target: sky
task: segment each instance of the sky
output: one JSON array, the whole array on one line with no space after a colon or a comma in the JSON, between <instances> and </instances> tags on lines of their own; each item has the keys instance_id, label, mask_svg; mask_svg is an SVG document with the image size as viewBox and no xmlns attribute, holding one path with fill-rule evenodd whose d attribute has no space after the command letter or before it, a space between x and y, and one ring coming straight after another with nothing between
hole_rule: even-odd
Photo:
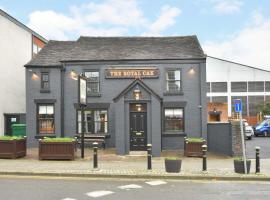
<instances>
[{"instance_id":1,"label":"sky","mask_svg":"<svg viewBox=\"0 0 270 200\"><path fill-rule=\"evenodd\" d=\"M252 66L270 70L270 0L0 0L0 9L2 9L38 33L48 39L57 40L76 40L80 35L87 36L174 36L197 35L202 46L206 54L212 56L233 61Z\"/></svg>"}]
</instances>

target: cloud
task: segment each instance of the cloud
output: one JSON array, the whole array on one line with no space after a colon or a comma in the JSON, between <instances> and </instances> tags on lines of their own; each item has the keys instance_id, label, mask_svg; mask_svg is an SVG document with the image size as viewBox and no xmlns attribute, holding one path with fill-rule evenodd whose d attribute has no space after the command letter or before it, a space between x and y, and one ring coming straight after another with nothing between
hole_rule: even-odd
<instances>
[{"instance_id":1,"label":"cloud","mask_svg":"<svg viewBox=\"0 0 270 200\"><path fill-rule=\"evenodd\" d=\"M243 2L238 0L219 0L221 1L216 1L214 4L214 10L219 13L222 14L232 14L240 11L240 9L243 4Z\"/></svg>"},{"instance_id":2,"label":"cloud","mask_svg":"<svg viewBox=\"0 0 270 200\"><path fill-rule=\"evenodd\" d=\"M58 13L52 10L39 11L35 11L30 14L28 26L43 35L47 38L52 39L67 40L74 36L77 37L80 35L99 36L119 36L127 34L130 30L134 30L138 32L144 32L150 35L159 35L168 28L175 24L175 18L180 15L181 11L179 8L167 5L162 7L159 15L156 20L152 21L145 16L142 9L139 6L138 1L134 0L105 0L100 3L96 3L92 2L84 4L71 6L70 8L70 12L66 14Z\"/></svg>"},{"instance_id":3,"label":"cloud","mask_svg":"<svg viewBox=\"0 0 270 200\"><path fill-rule=\"evenodd\" d=\"M143 35L160 35L161 32L172 26L176 23L175 18L179 16L181 14L181 10L180 9L176 7L172 7L168 5L162 7L160 16L158 17L156 21L151 24L149 28L149 32L143 33Z\"/></svg>"},{"instance_id":4,"label":"cloud","mask_svg":"<svg viewBox=\"0 0 270 200\"><path fill-rule=\"evenodd\" d=\"M208 55L223 58L234 61L249 65L255 66L266 69L270 70L270 63L269 59L270 53L270 19L264 19L263 16L258 13L257 12L255 16L253 13L253 24L247 27L231 36L230 36L228 40L222 42L218 42L208 41L203 44L203 48Z\"/></svg>"}]
</instances>

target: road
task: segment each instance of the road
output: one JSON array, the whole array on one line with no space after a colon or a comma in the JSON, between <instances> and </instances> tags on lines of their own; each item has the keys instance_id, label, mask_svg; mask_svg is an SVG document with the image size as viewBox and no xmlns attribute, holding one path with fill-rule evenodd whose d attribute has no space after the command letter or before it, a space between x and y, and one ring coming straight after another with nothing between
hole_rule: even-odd
<instances>
[{"instance_id":1,"label":"road","mask_svg":"<svg viewBox=\"0 0 270 200\"><path fill-rule=\"evenodd\" d=\"M119 180L107 179L103 180L99 179L81 179L33 178L0 177L0 199L7 200L89 200L93 199L120 200L147 200L151 199L160 200L177 200L181 199L186 200L215 200L219 199L230 200L237 199L254 200L269 199L270 193L270 183L266 182L232 182L202 181L171 181L150 180L146 181L140 180Z\"/></svg>"},{"instance_id":2,"label":"road","mask_svg":"<svg viewBox=\"0 0 270 200\"><path fill-rule=\"evenodd\" d=\"M260 157L263 158L270 158L270 137L253 137L252 140L246 140L246 147L247 157L250 158L255 158L255 147L258 146L262 149L261 150Z\"/></svg>"}]
</instances>

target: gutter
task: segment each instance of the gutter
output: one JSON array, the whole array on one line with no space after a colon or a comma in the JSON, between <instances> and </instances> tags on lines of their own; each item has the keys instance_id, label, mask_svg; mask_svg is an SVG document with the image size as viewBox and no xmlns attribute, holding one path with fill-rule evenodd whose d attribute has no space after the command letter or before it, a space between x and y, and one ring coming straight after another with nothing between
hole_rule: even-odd
<instances>
[{"instance_id":1,"label":"gutter","mask_svg":"<svg viewBox=\"0 0 270 200\"><path fill-rule=\"evenodd\" d=\"M61 137L65 137L64 130L64 119L65 121L64 116L65 116L64 111L64 93L65 95L64 90L64 79L65 73L66 67L65 69L65 65L63 62L63 66L62 66L60 74L61 78L61 98L60 96L61 100L60 99L61 103L61 107L60 109L61 115L60 115L61 117Z\"/></svg>"}]
</instances>

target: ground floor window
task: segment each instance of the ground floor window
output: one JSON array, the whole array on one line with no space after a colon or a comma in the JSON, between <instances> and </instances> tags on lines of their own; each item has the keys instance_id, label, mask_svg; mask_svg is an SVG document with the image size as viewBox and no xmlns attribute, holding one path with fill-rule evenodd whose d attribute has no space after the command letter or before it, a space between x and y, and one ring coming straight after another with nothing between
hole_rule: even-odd
<instances>
[{"instance_id":1,"label":"ground floor window","mask_svg":"<svg viewBox=\"0 0 270 200\"><path fill-rule=\"evenodd\" d=\"M184 132L184 113L183 108L165 108L164 111L164 130L170 132L170 131L175 132Z\"/></svg>"},{"instance_id":2,"label":"ground floor window","mask_svg":"<svg viewBox=\"0 0 270 200\"><path fill-rule=\"evenodd\" d=\"M95 134L104 134L108 133L108 123L107 110L86 110L84 115L85 125L85 131L86 133ZM78 133L81 133L81 125L82 127L81 120L81 111L78 111L77 121Z\"/></svg>"},{"instance_id":3,"label":"ground floor window","mask_svg":"<svg viewBox=\"0 0 270 200\"><path fill-rule=\"evenodd\" d=\"M37 118L38 130L38 134L53 134L55 133L54 116L54 105L52 104L39 104L37 110L38 108L37 114L38 114Z\"/></svg>"}]
</instances>

